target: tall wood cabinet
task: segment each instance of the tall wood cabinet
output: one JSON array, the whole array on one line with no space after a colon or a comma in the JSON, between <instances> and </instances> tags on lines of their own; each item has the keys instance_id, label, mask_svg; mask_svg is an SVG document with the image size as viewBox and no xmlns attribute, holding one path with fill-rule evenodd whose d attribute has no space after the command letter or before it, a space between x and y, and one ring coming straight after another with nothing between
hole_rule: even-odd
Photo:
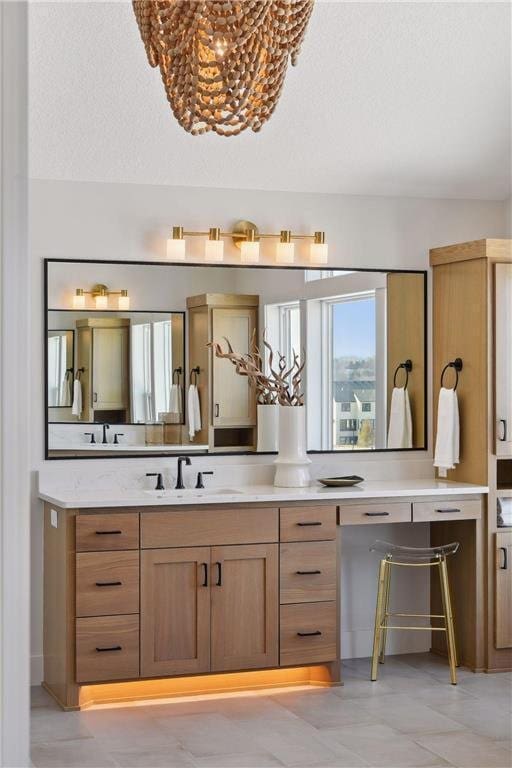
<instances>
[{"instance_id":1,"label":"tall wood cabinet","mask_svg":"<svg viewBox=\"0 0 512 768\"><path fill-rule=\"evenodd\" d=\"M434 427L437 419L437 404L441 372L444 366L459 356L463 363L457 388L460 416L460 463L447 473L450 480L477 483L489 486L487 517L473 535L466 522L454 523L449 535L459 538L463 547L472 548L485 566L482 593L484 609L473 617L478 633L476 640L481 668L491 670L512 669L512 625L510 609L512 594L512 562L509 556L511 528L498 527L497 505L500 488L512 488L512 303L512 240L485 239L430 250L430 262L433 269L433 337ZM446 529L439 528L433 534L434 544L446 535ZM445 386L454 386L453 372L447 371Z\"/></svg>"},{"instance_id":2,"label":"tall wood cabinet","mask_svg":"<svg viewBox=\"0 0 512 768\"><path fill-rule=\"evenodd\" d=\"M244 354L250 351L253 335L258 326L259 297L254 295L230 294L212 294L194 296L187 298L189 351L190 369L199 368L197 382L201 406L202 430L196 434L194 441L208 443L210 450L246 450L255 446L256 436L256 395L248 379L237 374L235 368L229 360L217 358L208 346L209 342L216 341L226 348L226 337L237 352Z\"/></svg>"}]
</instances>

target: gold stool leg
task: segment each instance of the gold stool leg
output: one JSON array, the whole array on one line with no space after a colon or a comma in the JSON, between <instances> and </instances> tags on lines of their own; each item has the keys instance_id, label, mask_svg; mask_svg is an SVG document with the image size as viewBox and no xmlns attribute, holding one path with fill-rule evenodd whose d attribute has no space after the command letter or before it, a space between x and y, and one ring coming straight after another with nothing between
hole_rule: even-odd
<instances>
[{"instance_id":1,"label":"gold stool leg","mask_svg":"<svg viewBox=\"0 0 512 768\"><path fill-rule=\"evenodd\" d=\"M379 659L379 663L384 664L387 635L387 628L390 596L391 566L388 560L386 563L386 570L384 588L383 621L384 627L381 631L381 639Z\"/></svg>"},{"instance_id":2,"label":"gold stool leg","mask_svg":"<svg viewBox=\"0 0 512 768\"><path fill-rule=\"evenodd\" d=\"M384 598L386 575L386 568L389 567L385 559L380 562L375 620L374 635L373 649L371 671L371 681L377 680L377 672L378 662L381 644L381 627L383 616Z\"/></svg>"},{"instance_id":3,"label":"gold stool leg","mask_svg":"<svg viewBox=\"0 0 512 768\"><path fill-rule=\"evenodd\" d=\"M451 684L457 685L456 671L457 661L455 639L453 619L449 589L449 584L446 561L446 557L442 557L439 563L443 610L445 618L446 633L447 639L448 655L450 670Z\"/></svg>"}]
</instances>

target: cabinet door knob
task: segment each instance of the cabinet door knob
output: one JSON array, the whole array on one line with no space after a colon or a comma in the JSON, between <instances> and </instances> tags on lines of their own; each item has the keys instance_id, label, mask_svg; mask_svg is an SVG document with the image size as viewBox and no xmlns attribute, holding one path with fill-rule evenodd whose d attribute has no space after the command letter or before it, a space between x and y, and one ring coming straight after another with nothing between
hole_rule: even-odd
<instances>
[{"instance_id":1,"label":"cabinet door knob","mask_svg":"<svg viewBox=\"0 0 512 768\"><path fill-rule=\"evenodd\" d=\"M501 435L502 436L498 438L500 441L506 441L507 439L507 423L506 419L501 419L500 418L499 423L502 428Z\"/></svg>"},{"instance_id":2,"label":"cabinet door knob","mask_svg":"<svg viewBox=\"0 0 512 768\"><path fill-rule=\"evenodd\" d=\"M222 586L222 563L220 562L216 562L217 570L217 577L216 586Z\"/></svg>"},{"instance_id":3,"label":"cabinet door knob","mask_svg":"<svg viewBox=\"0 0 512 768\"><path fill-rule=\"evenodd\" d=\"M505 547L501 547L500 546L499 551L503 552L503 560L502 562L503 564L499 566L500 571L501 570L507 570L508 568L508 557L507 548Z\"/></svg>"},{"instance_id":4,"label":"cabinet door knob","mask_svg":"<svg viewBox=\"0 0 512 768\"><path fill-rule=\"evenodd\" d=\"M98 396L97 392L94 392L93 395L93 402L95 402L95 404L98 400Z\"/></svg>"},{"instance_id":5,"label":"cabinet door knob","mask_svg":"<svg viewBox=\"0 0 512 768\"><path fill-rule=\"evenodd\" d=\"M219 403L216 403L215 406L215 417L217 417L217 419L220 415L220 408Z\"/></svg>"},{"instance_id":6,"label":"cabinet door knob","mask_svg":"<svg viewBox=\"0 0 512 768\"><path fill-rule=\"evenodd\" d=\"M203 569L203 581L202 586L207 588L208 584L208 566L205 562L201 564Z\"/></svg>"}]
</instances>

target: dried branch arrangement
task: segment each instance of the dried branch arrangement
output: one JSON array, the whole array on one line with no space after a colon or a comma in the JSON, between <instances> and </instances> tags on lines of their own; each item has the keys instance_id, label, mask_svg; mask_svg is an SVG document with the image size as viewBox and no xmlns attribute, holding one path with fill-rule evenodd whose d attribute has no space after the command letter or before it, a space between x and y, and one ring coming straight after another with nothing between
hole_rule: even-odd
<instances>
[{"instance_id":1,"label":"dried branch arrangement","mask_svg":"<svg viewBox=\"0 0 512 768\"><path fill-rule=\"evenodd\" d=\"M293 363L289 366L284 355L274 351L263 335L263 344L269 355L268 359L269 377L264 372L264 356L257 345L254 332L251 344L250 352L246 354L235 353L228 338L223 337L227 345L227 351L224 351L218 342L213 342L209 344L218 358L227 359L235 366L236 371L239 375L248 377L251 385L256 389L258 404L277 404L287 406L304 406L304 396L301 390L302 374L305 364L305 354L302 364L297 353L293 350ZM277 365L273 364L277 358Z\"/></svg>"}]
</instances>

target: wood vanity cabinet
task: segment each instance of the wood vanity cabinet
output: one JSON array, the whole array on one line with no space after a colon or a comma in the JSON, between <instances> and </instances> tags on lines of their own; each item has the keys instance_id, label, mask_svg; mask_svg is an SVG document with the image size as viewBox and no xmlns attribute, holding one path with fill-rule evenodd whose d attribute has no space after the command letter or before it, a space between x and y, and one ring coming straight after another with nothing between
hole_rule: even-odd
<instances>
[{"instance_id":1,"label":"wood vanity cabinet","mask_svg":"<svg viewBox=\"0 0 512 768\"><path fill-rule=\"evenodd\" d=\"M496 606L495 621L495 640L496 648L512 648L512 580L511 576L512 566L512 531L496 533L496 540L495 565L496 570L495 595Z\"/></svg>"},{"instance_id":2,"label":"wood vanity cabinet","mask_svg":"<svg viewBox=\"0 0 512 768\"><path fill-rule=\"evenodd\" d=\"M512 458L512 263L498 263L494 265L495 299L495 421L496 455L501 458Z\"/></svg>"}]
</instances>

